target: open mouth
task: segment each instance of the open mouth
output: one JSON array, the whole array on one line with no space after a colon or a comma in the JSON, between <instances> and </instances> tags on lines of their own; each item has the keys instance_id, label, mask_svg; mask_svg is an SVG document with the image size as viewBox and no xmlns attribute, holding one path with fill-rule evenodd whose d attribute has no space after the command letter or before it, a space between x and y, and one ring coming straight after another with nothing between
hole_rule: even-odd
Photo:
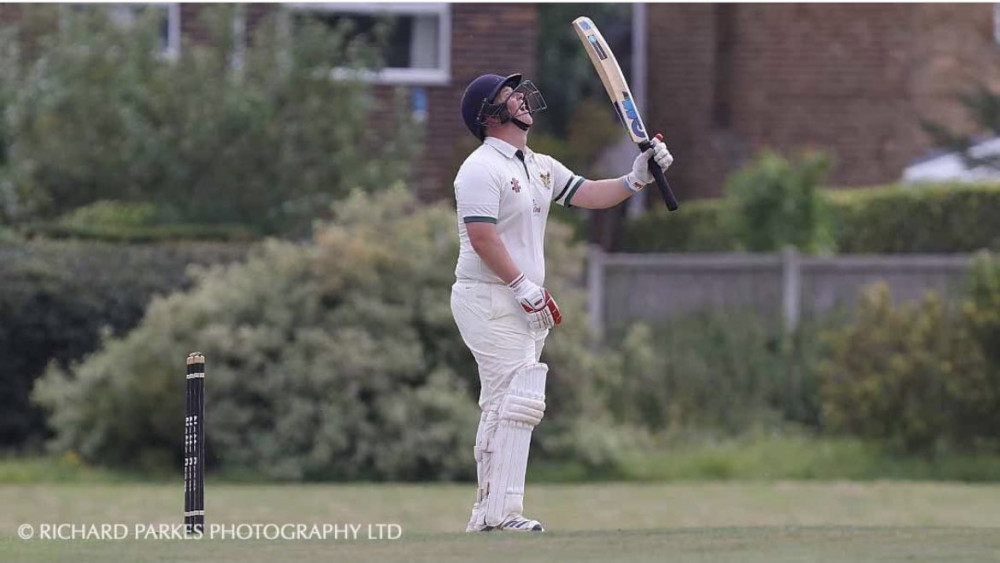
<instances>
[{"instance_id":1,"label":"open mouth","mask_svg":"<svg viewBox=\"0 0 1000 563\"><path fill-rule=\"evenodd\" d=\"M528 102L526 98L522 98L521 102L517 105L517 113L520 115L526 114L530 114L528 107Z\"/></svg>"}]
</instances>

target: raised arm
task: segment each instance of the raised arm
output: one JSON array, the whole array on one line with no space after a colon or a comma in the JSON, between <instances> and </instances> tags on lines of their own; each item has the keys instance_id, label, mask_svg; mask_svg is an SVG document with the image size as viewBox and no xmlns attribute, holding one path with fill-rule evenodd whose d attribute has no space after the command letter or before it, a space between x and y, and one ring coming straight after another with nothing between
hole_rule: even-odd
<instances>
[{"instance_id":1,"label":"raised arm","mask_svg":"<svg viewBox=\"0 0 1000 563\"><path fill-rule=\"evenodd\" d=\"M579 207L589 209L605 209L616 205L639 191L648 184L652 183L654 179L648 168L648 160L653 157L664 171L673 163L673 158L658 134L652 141L652 147L637 156L634 162L632 171L626 175L618 178L598 180L585 180L575 192L570 203L574 207Z\"/></svg>"}]
</instances>

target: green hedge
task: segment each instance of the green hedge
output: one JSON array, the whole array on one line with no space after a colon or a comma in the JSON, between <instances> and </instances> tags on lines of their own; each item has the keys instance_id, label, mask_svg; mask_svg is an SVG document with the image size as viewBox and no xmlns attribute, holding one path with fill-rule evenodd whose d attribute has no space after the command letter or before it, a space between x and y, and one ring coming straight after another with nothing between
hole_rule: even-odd
<instances>
[{"instance_id":1,"label":"green hedge","mask_svg":"<svg viewBox=\"0 0 1000 563\"><path fill-rule=\"evenodd\" d=\"M54 223L39 223L24 227L23 234L28 237L42 237L50 239L70 239L116 243L155 243L177 241L249 242L261 237L250 228L242 225L228 224L178 224L133 226L96 224L83 226Z\"/></svg>"},{"instance_id":2,"label":"green hedge","mask_svg":"<svg viewBox=\"0 0 1000 563\"><path fill-rule=\"evenodd\" d=\"M971 252L982 249L1000 250L1000 185L994 184L958 185L904 186L895 185L860 189L829 191L825 193L835 224L835 250L844 253L930 253ZM621 250L627 252L724 252L738 249L737 241L723 226L724 199L685 202L679 211L671 213L658 209L627 223Z\"/></svg>"},{"instance_id":3,"label":"green hedge","mask_svg":"<svg viewBox=\"0 0 1000 563\"><path fill-rule=\"evenodd\" d=\"M926 253L971 252L982 249L1000 250L1000 185L941 185L922 187L893 187L832 193L830 198L836 209L837 225L837 249L849 253Z\"/></svg>"},{"instance_id":4,"label":"green hedge","mask_svg":"<svg viewBox=\"0 0 1000 563\"><path fill-rule=\"evenodd\" d=\"M730 251L736 247L736 240L724 228L721 200L698 200L683 203L678 211L670 212L658 206L654 210L626 223L624 230L621 250L625 252L717 252Z\"/></svg>"},{"instance_id":5,"label":"green hedge","mask_svg":"<svg viewBox=\"0 0 1000 563\"><path fill-rule=\"evenodd\" d=\"M176 241L250 241L259 237L249 225L196 222L183 222L183 214L173 207L145 202L130 202L111 200L100 200L74 209L51 221L34 223L22 227L20 231L28 238L40 236L47 238L89 240L108 242L142 243Z\"/></svg>"},{"instance_id":6,"label":"green hedge","mask_svg":"<svg viewBox=\"0 0 1000 563\"><path fill-rule=\"evenodd\" d=\"M0 448L18 447L40 438L43 426L40 412L29 405L28 398L31 387L51 359L63 367L96 349L105 330L115 334L131 329L140 320L151 297L189 286L185 271L189 264L207 264L239 260L247 253L247 246L221 243L180 243L156 245L121 245L76 241L4 241L0 239L0 358L0 383L5 391L0 394Z\"/></svg>"}]
</instances>

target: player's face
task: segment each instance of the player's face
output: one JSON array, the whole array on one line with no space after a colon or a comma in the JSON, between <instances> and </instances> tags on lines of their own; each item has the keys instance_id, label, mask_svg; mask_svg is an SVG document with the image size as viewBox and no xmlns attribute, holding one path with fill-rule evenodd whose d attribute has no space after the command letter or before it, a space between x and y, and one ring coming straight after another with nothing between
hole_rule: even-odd
<instances>
[{"instance_id":1,"label":"player's face","mask_svg":"<svg viewBox=\"0 0 1000 563\"><path fill-rule=\"evenodd\" d=\"M528 110L525 97L522 92L515 92L513 88L505 85L498 94L493 103L501 103L505 102L510 115L529 125L533 124L533 118Z\"/></svg>"}]
</instances>

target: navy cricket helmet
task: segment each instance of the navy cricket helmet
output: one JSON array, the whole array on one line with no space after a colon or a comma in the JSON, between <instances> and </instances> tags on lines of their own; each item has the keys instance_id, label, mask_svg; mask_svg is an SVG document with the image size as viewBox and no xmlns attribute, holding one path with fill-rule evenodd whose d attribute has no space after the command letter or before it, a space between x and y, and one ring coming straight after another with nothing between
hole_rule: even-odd
<instances>
[{"instance_id":1,"label":"navy cricket helmet","mask_svg":"<svg viewBox=\"0 0 1000 563\"><path fill-rule=\"evenodd\" d=\"M538 88L529 80L521 81L521 74L515 74L505 77L488 73L477 78L470 83L463 95L461 108L463 120L472 134L482 141L485 136L483 126L487 117L497 117L502 124L510 121L524 131L529 130L529 125L518 119L522 112L512 116L507 107L507 99L493 104L496 95L505 87L510 87L514 90L510 95L519 94L523 97L523 110L530 114L546 109L547 106Z\"/></svg>"},{"instance_id":2,"label":"navy cricket helmet","mask_svg":"<svg viewBox=\"0 0 1000 563\"><path fill-rule=\"evenodd\" d=\"M482 125L484 110L489 106L494 106L493 100L504 86L516 87L521 82L522 74L515 74L505 77L494 74L486 74L478 77L468 85L462 97L461 108L463 120L470 132L480 140L484 139L484 133Z\"/></svg>"}]
</instances>

